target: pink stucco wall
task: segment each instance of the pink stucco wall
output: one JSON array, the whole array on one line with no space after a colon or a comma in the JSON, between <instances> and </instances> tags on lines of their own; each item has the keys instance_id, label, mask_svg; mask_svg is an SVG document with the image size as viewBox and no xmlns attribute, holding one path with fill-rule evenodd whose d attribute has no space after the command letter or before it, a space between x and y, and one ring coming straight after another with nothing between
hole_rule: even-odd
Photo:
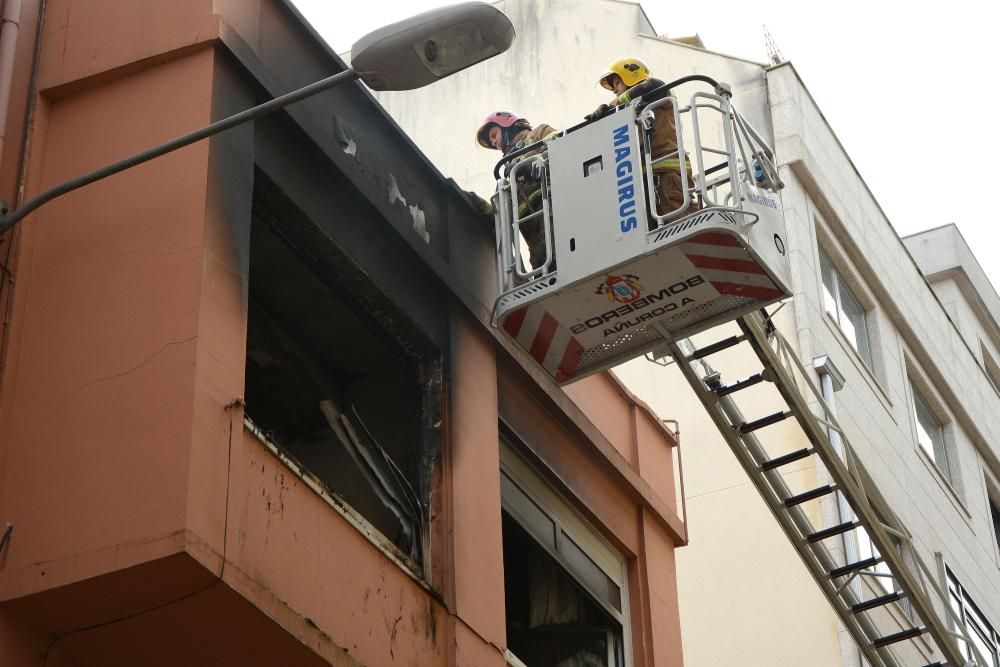
<instances>
[{"instance_id":1,"label":"pink stucco wall","mask_svg":"<svg viewBox=\"0 0 1000 667\"><path fill-rule=\"evenodd\" d=\"M10 544L0 589L17 594L40 586L40 562L47 565L47 587L78 579L76 554L95 554L119 544L100 568L130 565L129 545L146 545L184 530L195 388L192 378L203 342L199 329L203 267L208 145L203 142L58 199L30 217L24 226L17 276L9 371L3 428L7 445L0 508L18 527L18 539ZM44 102L36 124L36 153L31 156L33 191L49 186L209 121L214 52L206 50L62 99ZM221 539L221 531L202 539Z\"/></svg>"},{"instance_id":2,"label":"pink stucco wall","mask_svg":"<svg viewBox=\"0 0 1000 667\"><path fill-rule=\"evenodd\" d=\"M241 224L212 165L233 145L204 141L58 199L27 219L20 229L10 326L4 330L7 355L0 395L0 522L15 523L15 535L0 556L0 664L272 664L276 654L294 664L502 665L505 637L499 472L499 418L514 421L537 456L536 465L628 559L636 665L681 665L673 550L686 539L674 509L673 440L645 409L604 376L572 388L570 394L590 421L585 429L538 401L538 388L503 364L490 331L458 306L453 309L441 463L432 497L431 558L427 572L411 571L332 499L313 487L242 424L246 286L229 230ZM219 90L232 83L232 60L218 36L229 29L247 36L281 10L274 1L248 3L187 0L182 6L150 0L48 0L38 77L39 92L26 169L29 194L209 122L222 112ZM5 160L0 185L16 181L17 161ZM252 157L239 156L251 175Z\"/></svg>"}]
</instances>

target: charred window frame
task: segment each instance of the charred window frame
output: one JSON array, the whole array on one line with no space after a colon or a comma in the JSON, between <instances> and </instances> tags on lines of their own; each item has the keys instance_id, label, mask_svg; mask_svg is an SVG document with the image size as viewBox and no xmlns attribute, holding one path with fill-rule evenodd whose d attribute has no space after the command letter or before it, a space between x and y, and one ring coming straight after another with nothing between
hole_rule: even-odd
<instances>
[{"instance_id":1,"label":"charred window frame","mask_svg":"<svg viewBox=\"0 0 1000 667\"><path fill-rule=\"evenodd\" d=\"M571 509L569 503L545 483L508 443L518 441L517 437L501 422L501 495L507 640L510 653L525 664L586 665L596 667L628 667L633 664L626 566L623 558Z\"/></svg>"},{"instance_id":2,"label":"charred window frame","mask_svg":"<svg viewBox=\"0 0 1000 667\"><path fill-rule=\"evenodd\" d=\"M366 271L315 226L269 183L255 185L250 239L245 401L247 422L335 501L347 505L386 539L378 543L419 573L427 562L429 543L429 506L434 467L440 458L441 353L397 306L381 293Z\"/></svg>"}]
</instances>

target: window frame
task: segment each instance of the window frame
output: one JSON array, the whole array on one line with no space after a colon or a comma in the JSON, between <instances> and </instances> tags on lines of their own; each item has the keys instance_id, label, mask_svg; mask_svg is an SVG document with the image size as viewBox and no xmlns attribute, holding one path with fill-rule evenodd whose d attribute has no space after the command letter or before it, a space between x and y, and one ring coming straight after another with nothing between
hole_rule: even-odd
<instances>
[{"instance_id":1,"label":"window frame","mask_svg":"<svg viewBox=\"0 0 1000 667\"><path fill-rule=\"evenodd\" d=\"M868 534L864 527L859 527L855 532L855 547L859 561L872 557L877 557L881 555ZM887 593L896 590L894 578L888 565L885 560L881 561L866 570L871 576Z\"/></svg>"},{"instance_id":2,"label":"window frame","mask_svg":"<svg viewBox=\"0 0 1000 667\"><path fill-rule=\"evenodd\" d=\"M949 447L948 428L950 420L941 418L939 410L935 409L933 402L926 397L927 392L914 377L909 371L907 377L911 394L910 415L915 437L915 444L932 463L955 493L959 493L956 480L957 468ZM921 412L932 421L933 432L921 421ZM921 440L921 432L930 439L930 448ZM936 432L938 439L933 438Z\"/></svg>"},{"instance_id":3,"label":"window frame","mask_svg":"<svg viewBox=\"0 0 1000 667\"><path fill-rule=\"evenodd\" d=\"M965 630L970 637L977 636L992 645L992 655L985 656L992 658L993 665L983 667L1000 667L1000 635L972 599L967 590L961 583L950 568L946 566L946 585L950 604L952 609L961 620ZM975 659L972 650L959 638L959 644L968 659ZM974 616L970 620L969 611L973 612Z\"/></svg>"},{"instance_id":4,"label":"window frame","mask_svg":"<svg viewBox=\"0 0 1000 667\"><path fill-rule=\"evenodd\" d=\"M986 509L988 516L989 528L993 538L991 543L994 553L994 559L998 568L1000 568L1000 483L989 468L983 465L983 479L985 495L987 503Z\"/></svg>"},{"instance_id":5,"label":"window frame","mask_svg":"<svg viewBox=\"0 0 1000 667\"><path fill-rule=\"evenodd\" d=\"M413 524L416 529L410 550L402 548L392 538L394 530L386 531L362 504L352 503L338 486L312 464L298 455L259 419L247 400L247 377L244 378L244 429L344 518L370 542L424 588L432 592L432 536L434 529L431 507L439 490L435 477L442 445L440 429L435 425L445 407L446 396L441 389L444 370L444 354L441 347L418 324L414 316L375 283L354 257L341 247L332 245L324 250L332 261L321 262L301 249L311 237L305 236L311 228L305 215L287 201L283 192L259 171L255 171L248 258L251 282L246 286L250 298L255 280L253 273L254 233L264 229L270 243L278 243L295 261L299 270L336 296L343 307L354 315L369 335L376 337L410 378L402 384L415 384L419 387L411 398L411 409L419 410L407 445L418 448L418 461L401 472L395 460L389 463L417 496ZM362 439L374 441L361 421L353 425ZM249 344L250 330L244 330L245 342ZM372 309L379 313L378 319L370 316ZM388 478L392 470L380 470Z\"/></svg>"},{"instance_id":6,"label":"window frame","mask_svg":"<svg viewBox=\"0 0 1000 667\"><path fill-rule=\"evenodd\" d=\"M932 459L944 472L949 473L951 469L948 465L944 434L945 426L937 416L919 388L915 386L911 380L913 415L917 429L917 442ZM945 475L950 479L950 473Z\"/></svg>"},{"instance_id":7,"label":"window frame","mask_svg":"<svg viewBox=\"0 0 1000 667\"><path fill-rule=\"evenodd\" d=\"M993 497L988 495L988 505L993 532L993 545L996 551L1000 554L1000 504L994 502Z\"/></svg>"},{"instance_id":8,"label":"window frame","mask_svg":"<svg viewBox=\"0 0 1000 667\"><path fill-rule=\"evenodd\" d=\"M980 348L984 370L990 383L998 394L1000 394L1000 367L988 350L984 342L980 339Z\"/></svg>"},{"instance_id":9,"label":"window frame","mask_svg":"<svg viewBox=\"0 0 1000 667\"><path fill-rule=\"evenodd\" d=\"M832 319L858 356L869 370L874 370L872 337L868 319L869 310L847 282L828 252L819 244L818 248L819 266L819 285L823 312ZM849 318L843 306L843 297L845 293L861 315L860 326ZM826 279L827 273L831 276L833 285L828 287ZM851 330L847 329L844 324L843 319L850 320ZM829 301L833 300L833 310L831 313Z\"/></svg>"},{"instance_id":10,"label":"window frame","mask_svg":"<svg viewBox=\"0 0 1000 667\"><path fill-rule=\"evenodd\" d=\"M633 630L630 610L628 569L626 560L559 492L552 488L514 448L504 437L500 440L501 506L569 575L581 589L622 627L622 667L634 667L632 634ZM609 603L587 583L585 576L580 576L577 568L560 547L566 542L571 543L619 589L620 610ZM527 499L554 527L554 544L538 536L532 528L530 518L523 516L504 495L503 489L505 481Z\"/></svg>"}]
</instances>

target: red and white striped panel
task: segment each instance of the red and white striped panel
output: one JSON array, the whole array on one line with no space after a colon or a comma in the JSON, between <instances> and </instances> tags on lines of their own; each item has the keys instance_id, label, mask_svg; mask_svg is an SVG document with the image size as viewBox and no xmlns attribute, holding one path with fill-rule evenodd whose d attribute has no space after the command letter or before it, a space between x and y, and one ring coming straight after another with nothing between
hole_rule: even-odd
<instances>
[{"instance_id":1,"label":"red and white striped panel","mask_svg":"<svg viewBox=\"0 0 1000 667\"><path fill-rule=\"evenodd\" d=\"M564 382L572 378L575 374L584 350L583 346L571 334L566 328L561 326L553 316L537 304L532 304L511 312L502 322L502 327L524 349L558 382Z\"/></svg>"},{"instance_id":2,"label":"red and white striped panel","mask_svg":"<svg viewBox=\"0 0 1000 667\"><path fill-rule=\"evenodd\" d=\"M741 245L740 241L729 234L707 231L677 246L693 265L700 269L700 273L719 293L741 296L763 300L768 300L782 297L783 293L778 289L762 267L753 259Z\"/></svg>"}]
</instances>

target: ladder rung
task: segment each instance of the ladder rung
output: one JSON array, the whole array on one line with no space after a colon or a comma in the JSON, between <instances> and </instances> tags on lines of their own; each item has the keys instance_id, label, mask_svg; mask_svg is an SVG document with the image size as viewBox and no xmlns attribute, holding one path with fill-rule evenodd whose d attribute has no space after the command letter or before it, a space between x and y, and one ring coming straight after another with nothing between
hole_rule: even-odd
<instances>
[{"instance_id":1,"label":"ladder rung","mask_svg":"<svg viewBox=\"0 0 1000 667\"><path fill-rule=\"evenodd\" d=\"M865 611L891 603L899 601L905 597L905 593L896 590L895 592L875 598L857 603L852 606L852 612L857 613Z\"/></svg>"},{"instance_id":2,"label":"ladder rung","mask_svg":"<svg viewBox=\"0 0 1000 667\"><path fill-rule=\"evenodd\" d=\"M829 577L834 578L839 577L854 571L868 568L879 563L882 559L879 557L872 557L866 559L835 568L829 571Z\"/></svg>"},{"instance_id":3,"label":"ladder rung","mask_svg":"<svg viewBox=\"0 0 1000 667\"><path fill-rule=\"evenodd\" d=\"M860 521L850 521L829 528L814 532L807 536L807 541L813 543L853 530L861 525Z\"/></svg>"},{"instance_id":4,"label":"ladder rung","mask_svg":"<svg viewBox=\"0 0 1000 667\"><path fill-rule=\"evenodd\" d=\"M764 380L763 373L758 373L744 380L737 382L732 385L726 386L715 390L716 395L720 398L757 384L761 383Z\"/></svg>"},{"instance_id":5,"label":"ladder rung","mask_svg":"<svg viewBox=\"0 0 1000 667\"><path fill-rule=\"evenodd\" d=\"M828 484L785 499L784 503L787 508L790 508L813 499L824 496L836 490L836 486Z\"/></svg>"},{"instance_id":6,"label":"ladder rung","mask_svg":"<svg viewBox=\"0 0 1000 667\"><path fill-rule=\"evenodd\" d=\"M772 459L765 462L760 466L762 471L769 471L787 464L807 457L815 451L811 448L804 448Z\"/></svg>"},{"instance_id":7,"label":"ladder rung","mask_svg":"<svg viewBox=\"0 0 1000 667\"><path fill-rule=\"evenodd\" d=\"M917 637L926 632L925 626L919 626L894 634L885 636L875 640L872 645L876 648L880 648L895 643Z\"/></svg>"},{"instance_id":8,"label":"ladder rung","mask_svg":"<svg viewBox=\"0 0 1000 667\"><path fill-rule=\"evenodd\" d=\"M790 412L779 412L748 423L744 423L739 426L739 432L744 435L759 429L784 420L793 414Z\"/></svg>"},{"instance_id":9,"label":"ladder rung","mask_svg":"<svg viewBox=\"0 0 1000 667\"><path fill-rule=\"evenodd\" d=\"M697 350L686 358L691 361L697 360L728 348L736 345L745 340L745 335L741 335L728 338L706 346Z\"/></svg>"}]
</instances>

